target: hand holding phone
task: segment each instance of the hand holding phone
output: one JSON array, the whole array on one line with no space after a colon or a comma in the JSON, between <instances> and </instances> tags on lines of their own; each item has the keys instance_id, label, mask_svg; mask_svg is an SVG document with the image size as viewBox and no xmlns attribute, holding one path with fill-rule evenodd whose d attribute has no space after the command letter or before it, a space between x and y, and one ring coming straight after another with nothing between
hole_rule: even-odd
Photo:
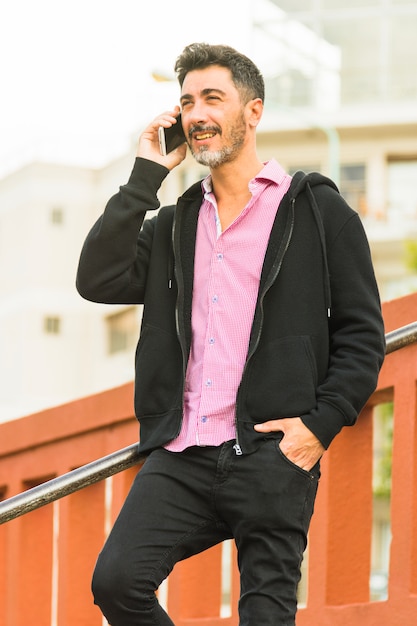
<instances>
[{"instance_id":1,"label":"hand holding phone","mask_svg":"<svg viewBox=\"0 0 417 626\"><path fill-rule=\"evenodd\" d=\"M158 136L160 148L160 152L162 156L165 156L179 146L187 141L182 127L181 118L181 114L179 114L176 119L176 123L171 126L172 127L166 128L160 126L158 130Z\"/></svg>"}]
</instances>

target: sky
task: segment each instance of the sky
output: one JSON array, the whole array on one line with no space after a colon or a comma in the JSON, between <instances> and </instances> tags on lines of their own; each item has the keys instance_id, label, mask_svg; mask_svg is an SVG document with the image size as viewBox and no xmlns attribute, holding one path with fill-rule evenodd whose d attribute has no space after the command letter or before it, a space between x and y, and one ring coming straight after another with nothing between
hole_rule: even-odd
<instances>
[{"instance_id":1,"label":"sky","mask_svg":"<svg viewBox=\"0 0 417 626\"><path fill-rule=\"evenodd\" d=\"M126 151L135 133L160 112L176 104L179 91L175 83L160 85L152 79L152 72L173 75L174 61L185 45L197 41L229 44L248 54L248 19L255 3L262 0L134 0L0 0L0 178L23 163L36 158L86 165L98 166ZM167 101L161 109L158 99L166 97Z\"/></svg>"}]
</instances>

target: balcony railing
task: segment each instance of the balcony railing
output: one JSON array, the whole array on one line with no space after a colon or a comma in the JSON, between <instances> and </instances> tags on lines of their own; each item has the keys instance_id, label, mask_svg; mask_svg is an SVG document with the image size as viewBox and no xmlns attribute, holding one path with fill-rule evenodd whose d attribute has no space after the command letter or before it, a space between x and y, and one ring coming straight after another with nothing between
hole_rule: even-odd
<instances>
[{"instance_id":1,"label":"balcony railing","mask_svg":"<svg viewBox=\"0 0 417 626\"><path fill-rule=\"evenodd\" d=\"M137 452L137 425L132 406L133 385L124 386L11 422L0 424L0 551L0 626L20 626L35 622L47 626L100 626L100 612L92 603L89 588L94 561L122 503L141 461ZM395 623L410 626L417 620L417 432L416 428L417 348L417 294L383 305L387 331L387 355L376 390L353 429L346 429L336 438L323 460L322 477L310 534L306 580L307 592L305 605L299 609L297 626L390 626ZM233 547L228 543L177 565L159 595L177 625L237 625L238 575L233 557ZM392 455L391 527L392 535L387 599L378 603L369 601L369 586L372 534L372 499L373 414L375 406L392 400L394 407L394 443Z\"/></svg>"}]
</instances>

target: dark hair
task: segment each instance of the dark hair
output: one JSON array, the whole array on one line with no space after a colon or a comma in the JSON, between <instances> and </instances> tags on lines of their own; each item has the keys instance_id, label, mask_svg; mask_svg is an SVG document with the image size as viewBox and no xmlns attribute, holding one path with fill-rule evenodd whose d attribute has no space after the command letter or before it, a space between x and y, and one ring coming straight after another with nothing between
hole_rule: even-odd
<instances>
[{"instance_id":1,"label":"dark hair","mask_svg":"<svg viewBox=\"0 0 417 626\"><path fill-rule=\"evenodd\" d=\"M186 47L176 60L175 69L180 86L182 87L185 77L190 71L206 68L213 65L217 65L229 69L231 73L233 82L241 94L242 100L245 103L252 99L259 98L264 101L265 92L264 81L261 73L255 64L247 57L231 47L223 45L211 45L204 43L193 43Z\"/></svg>"}]
</instances>

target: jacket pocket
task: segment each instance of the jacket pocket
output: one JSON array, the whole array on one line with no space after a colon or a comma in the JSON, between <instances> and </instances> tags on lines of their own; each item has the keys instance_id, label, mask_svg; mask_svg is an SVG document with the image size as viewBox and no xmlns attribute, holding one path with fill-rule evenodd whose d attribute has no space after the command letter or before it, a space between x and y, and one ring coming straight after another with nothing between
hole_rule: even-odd
<instances>
[{"instance_id":1,"label":"jacket pocket","mask_svg":"<svg viewBox=\"0 0 417 626\"><path fill-rule=\"evenodd\" d=\"M159 415L171 410L178 405L180 394L182 388L181 381L182 377L181 352L177 337L159 328L147 325L142 331L136 351L135 364L136 369L135 392L135 408L136 414L139 419L144 416Z\"/></svg>"},{"instance_id":2,"label":"jacket pocket","mask_svg":"<svg viewBox=\"0 0 417 626\"><path fill-rule=\"evenodd\" d=\"M297 416L309 411L316 405L317 368L310 338L306 336L292 336L273 340L259 348L248 367L245 400L246 409L252 421L264 421L277 418ZM243 380L242 387L246 386Z\"/></svg>"}]
</instances>

